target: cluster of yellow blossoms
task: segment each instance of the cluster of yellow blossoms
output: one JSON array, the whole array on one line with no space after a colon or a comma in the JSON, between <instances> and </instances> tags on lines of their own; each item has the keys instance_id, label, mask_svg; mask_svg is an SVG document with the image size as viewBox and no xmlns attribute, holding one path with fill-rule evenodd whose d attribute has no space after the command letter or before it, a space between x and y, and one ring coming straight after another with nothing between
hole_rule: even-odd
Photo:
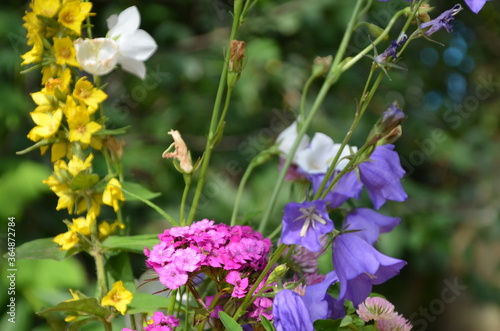
<instances>
[{"instance_id":1,"label":"cluster of yellow blossoms","mask_svg":"<svg viewBox=\"0 0 500 331\"><path fill-rule=\"evenodd\" d=\"M67 209L68 213L79 215L86 212L85 217L78 217L67 223L68 232L55 236L54 241L67 251L93 235L102 241L122 225L118 220L111 224L106 221L96 224L102 204L112 206L116 213L120 207L120 202L124 200L120 182L115 177L115 173L109 174L102 179L93 172L92 165L93 157L92 150L101 151L108 157L116 157L118 153L110 148L113 138L106 137L104 133L104 119L100 105L107 97L106 93L97 87L86 77L80 77L81 68L76 58L74 43L81 35L84 22L91 15L92 3L78 0L33 0L30 5L31 11L26 12L24 18L28 41L32 49L23 55L23 65L32 65L32 68L41 68L42 76L42 87L40 91L30 94L37 106L30 115L36 125L28 134L28 138L33 141L44 155L50 148L54 170L53 174L44 181L59 198L56 210Z\"/></svg>"}]
</instances>

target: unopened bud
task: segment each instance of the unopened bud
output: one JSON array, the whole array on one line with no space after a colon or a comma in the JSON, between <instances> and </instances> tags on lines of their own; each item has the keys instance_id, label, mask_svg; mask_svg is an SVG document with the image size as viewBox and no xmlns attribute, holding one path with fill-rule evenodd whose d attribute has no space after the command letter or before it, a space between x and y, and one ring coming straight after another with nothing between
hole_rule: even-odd
<instances>
[{"instance_id":1,"label":"unopened bud","mask_svg":"<svg viewBox=\"0 0 500 331\"><path fill-rule=\"evenodd\" d=\"M401 125L400 125L395 128L387 135L381 139L377 142L377 146L382 145L388 144L392 144L398 140L401 137L402 133L402 129Z\"/></svg>"},{"instance_id":2,"label":"unopened bud","mask_svg":"<svg viewBox=\"0 0 500 331\"><path fill-rule=\"evenodd\" d=\"M108 136L103 142L104 144L111 153L111 157L114 162L116 162L122 159L123 153L123 148L125 145L125 141L116 139L112 136Z\"/></svg>"},{"instance_id":3,"label":"unopened bud","mask_svg":"<svg viewBox=\"0 0 500 331\"><path fill-rule=\"evenodd\" d=\"M243 68L243 61L245 50L246 45L244 41L232 40L230 44L230 54L228 64L228 74L227 83L229 87L233 87L239 79L241 72Z\"/></svg>"},{"instance_id":4,"label":"unopened bud","mask_svg":"<svg viewBox=\"0 0 500 331\"><path fill-rule=\"evenodd\" d=\"M367 28L371 35L377 38L383 34L384 33L384 29L372 23L366 23ZM390 38L389 37L387 33L382 39L382 40L386 40Z\"/></svg>"},{"instance_id":5,"label":"unopened bud","mask_svg":"<svg viewBox=\"0 0 500 331\"><path fill-rule=\"evenodd\" d=\"M181 136L178 130L171 130L167 133L172 136L174 140L174 142L167 150L163 152L162 157L165 158L176 158L179 162L180 168L174 163L178 171L185 173L191 173L193 170L193 168L190 155L186 145ZM169 153L169 150L173 147L175 147L175 151Z\"/></svg>"},{"instance_id":6,"label":"unopened bud","mask_svg":"<svg viewBox=\"0 0 500 331\"><path fill-rule=\"evenodd\" d=\"M281 278L285 275L288 270L288 268L285 263L280 265L278 265L271 273L268 278L266 283L269 284L273 283L277 281L277 278Z\"/></svg>"},{"instance_id":7,"label":"unopened bud","mask_svg":"<svg viewBox=\"0 0 500 331\"><path fill-rule=\"evenodd\" d=\"M324 57L316 57L314 60L312 68L312 76L314 77L318 77L328 73L329 70L332 63L333 58L331 55Z\"/></svg>"},{"instance_id":8,"label":"unopened bud","mask_svg":"<svg viewBox=\"0 0 500 331\"><path fill-rule=\"evenodd\" d=\"M395 128L399 126L401 122L405 119L405 115L403 111L399 107L396 101L389 105L386 111L384 112L371 131L368 137L367 142L370 144L377 144L379 140L391 134Z\"/></svg>"}]
</instances>

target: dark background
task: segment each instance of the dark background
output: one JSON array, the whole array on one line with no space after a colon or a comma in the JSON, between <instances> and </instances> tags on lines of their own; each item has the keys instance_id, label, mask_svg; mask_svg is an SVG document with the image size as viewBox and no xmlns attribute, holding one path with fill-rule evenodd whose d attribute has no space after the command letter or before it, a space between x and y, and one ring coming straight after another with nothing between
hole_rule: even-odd
<instances>
[{"instance_id":1,"label":"dark background","mask_svg":"<svg viewBox=\"0 0 500 331\"><path fill-rule=\"evenodd\" d=\"M409 261L401 275L374 289L383 294L396 305L398 311L414 321L415 330L491 331L500 329L500 274L499 177L500 155L498 151L500 107L499 91L500 17L498 1L490 1L477 16L466 7L457 15L453 33L439 32L432 37L442 45L423 39L412 42L400 63L408 70L391 70L384 80L352 142L360 147L376 118L396 99L409 117L403 124L403 137L395 144L407 173L402 183L410 197L405 203L386 203L381 213L402 217L402 224L390 234L383 236L378 246L384 253ZM105 77L109 97L104 106L112 128L133 125L124 138L126 142L124 161L126 180L138 182L163 195L154 202L177 218L183 185L182 177L161 154L172 142L167 130L180 130L195 159L202 154L229 31L231 0L171 1L95 1L94 36L104 36L107 30L104 19L132 5L138 6L142 19L141 28L149 32L158 43L159 49L147 63L149 76L144 81L118 70ZM270 145L281 130L292 122L313 57L334 54L351 11L351 1L318 0L300 1L277 1L261 0L256 6L237 37L247 42L245 69L237 85L228 115L225 136L215 151L198 217L229 223L237 184L250 159L262 148ZM38 238L51 237L66 231L64 211L56 212L57 197L41 182L51 173L50 158L35 151L19 157L14 153L31 145L26 136L33 124L28 113L35 107L28 93L40 90L40 76L36 71L20 76L20 56L28 50L21 19L28 5L17 1L3 1L0 5L0 114L0 222L5 234L7 216L16 216L17 244ZM17 324L13 330L50 330L44 320L33 316L35 311L69 298L68 287L93 294L94 272L90 259L81 255L63 262L41 261L18 261L17 298ZM371 64L367 57L344 75L328 95L310 133L320 130L340 142L348 127ZM277 171L277 159L256 170L250 181L240 211L249 223L255 225L265 208ZM131 223L130 233L160 233L167 225L154 211L141 203L132 202L124 204L124 213ZM377 2L367 17L368 21L384 26L397 5ZM360 28L351 43L350 52L354 54L368 43L366 29ZM280 207L293 196L293 185L286 183L279 201ZM456 4L449 0L436 2L432 17ZM142 255L132 258L138 278L144 268ZM321 86L319 81L311 86L309 103ZM12 326L3 314L0 329L7 330ZM281 221L279 207L273 215L273 227ZM2 289L0 296L2 307L7 301L7 294ZM111 209L104 209L104 216L112 217Z\"/></svg>"}]
</instances>

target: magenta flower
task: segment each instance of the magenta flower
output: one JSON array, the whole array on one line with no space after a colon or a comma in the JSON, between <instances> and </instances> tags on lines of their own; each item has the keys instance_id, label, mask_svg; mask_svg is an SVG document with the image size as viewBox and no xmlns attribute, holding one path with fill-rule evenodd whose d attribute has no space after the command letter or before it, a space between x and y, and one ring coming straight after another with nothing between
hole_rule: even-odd
<instances>
[{"instance_id":1,"label":"magenta flower","mask_svg":"<svg viewBox=\"0 0 500 331\"><path fill-rule=\"evenodd\" d=\"M321 249L320 236L333 231L334 225L326 210L326 203L322 200L315 200L315 201L299 203L289 203L284 207L283 228L281 239L282 243L289 245L296 244L304 246L311 251L316 252Z\"/></svg>"},{"instance_id":2,"label":"magenta flower","mask_svg":"<svg viewBox=\"0 0 500 331\"><path fill-rule=\"evenodd\" d=\"M358 236L352 233L344 233L336 237L333 246L333 262L334 268L339 278L340 286L339 300L347 299L352 301L356 308L370 293L373 285L381 284L398 274L400 270L406 263L405 261L393 258L385 255L379 252L370 244Z\"/></svg>"},{"instance_id":3,"label":"magenta flower","mask_svg":"<svg viewBox=\"0 0 500 331\"><path fill-rule=\"evenodd\" d=\"M232 285L234 285L233 291L231 295L232 297L241 298L245 297L245 296L247 292L248 284L248 277L242 278L239 272L235 271L230 271L226 277L226 282Z\"/></svg>"},{"instance_id":4,"label":"magenta flower","mask_svg":"<svg viewBox=\"0 0 500 331\"><path fill-rule=\"evenodd\" d=\"M152 322L154 322L144 328L145 331L170 331L174 330L174 328L179 326L179 321L175 316L171 315L166 316L161 312L155 312L152 318Z\"/></svg>"},{"instance_id":5,"label":"magenta flower","mask_svg":"<svg viewBox=\"0 0 500 331\"><path fill-rule=\"evenodd\" d=\"M443 28L448 32L452 32L452 26L451 22L454 20L454 16L460 12L464 8L459 4L457 4L449 10L447 10L431 21L420 24L420 28L423 29L429 28L425 33L426 36L429 36Z\"/></svg>"},{"instance_id":6,"label":"magenta flower","mask_svg":"<svg viewBox=\"0 0 500 331\"><path fill-rule=\"evenodd\" d=\"M396 217L391 217L380 214L368 208L355 208L346 216L346 225L345 227L347 231L360 230L352 233L360 237L370 244L374 244L380 234L389 232L400 223L401 219Z\"/></svg>"},{"instance_id":7,"label":"magenta flower","mask_svg":"<svg viewBox=\"0 0 500 331\"><path fill-rule=\"evenodd\" d=\"M399 157L397 152L393 151L394 145L389 144L376 147L368 160L359 164L359 168L360 178L362 182L366 187L374 206L378 210L384 204L386 200L403 201L407 199L407 195L404 190L400 182L405 172L401 166Z\"/></svg>"}]
</instances>

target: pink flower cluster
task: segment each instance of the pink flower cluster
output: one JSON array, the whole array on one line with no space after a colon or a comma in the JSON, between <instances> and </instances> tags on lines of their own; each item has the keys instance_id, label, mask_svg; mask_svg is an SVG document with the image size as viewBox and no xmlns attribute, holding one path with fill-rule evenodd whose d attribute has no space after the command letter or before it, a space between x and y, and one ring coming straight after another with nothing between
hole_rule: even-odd
<instances>
[{"instance_id":1,"label":"pink flower cluster","mask_svg":"<svg viewBox=\"0 0 500 331\"><path fill-rule=\"evenodd\" d=\"M144 327L144 331L170 331L174 330L174 328L179 326L179 320L175 316L171 315L167 316L160 312L155 312L153 316L151 321L148 322L148 326ZM137 331L135 330L125 328L121 331Z\"/></svg>"},{"instance_id":2,"label":"pink flower cluster","mask_svg":"<svg viewBox=\"0 0 500 331\"><path fill-rule=\"evenodd\" d=\"M203 272L210 276L212 267L230 271L249 272L262 270L266 265L271 244L269 239L264 239L260 233L255 231L248 226L230 226L223 224L214 225L214 221L204 219L189 226L169 228L159 235L160 243L154 246L152 250L145 248L144 252L147 257L146 266L153 269L159 274L159 281L170 289L176 289L185 284L197 274ZM229 282L238 287L244 287L246 281L239 279L233 273L229 278Z\"/></svg>"}]
</instances>

